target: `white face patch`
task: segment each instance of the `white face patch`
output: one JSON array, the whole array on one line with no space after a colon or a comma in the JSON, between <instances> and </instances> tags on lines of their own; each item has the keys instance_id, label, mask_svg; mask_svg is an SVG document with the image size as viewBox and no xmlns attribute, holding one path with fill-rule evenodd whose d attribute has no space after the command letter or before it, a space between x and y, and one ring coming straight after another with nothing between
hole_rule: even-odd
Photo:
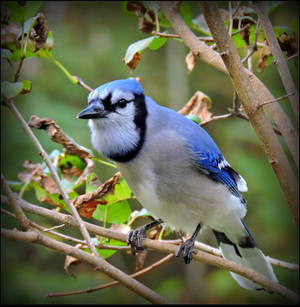
<instances>
[{"instance_id":1,"label":"white face patch","mask_svg":"<svg viewBox=\"0 0 300 307\"><path fill-rule=\"evenodd\" d=\"M125 108L116 108L116 111L108 114L106 118L96 119L91 119L88 121L88 125L91 131L91 142L97 151L107 156L117 153L124 153L128 152L137 146L140 139L139 129L137 129L134 122L135 110L134 102L129 102Z\"/></svg>"},{"instance_id":2,"label":"white face patch","mask_svg":"<svg viewBox=\"0 0 300 307\"><path fill-rule=\"evenodd\" d=\"M111 103L113 104L117 103L120 99L124 99L128 101L130 101L134 99L135 98L134 94L129 92L125 92L119 89L113 92L111 99Z\"/></svg>"}]
</instances>

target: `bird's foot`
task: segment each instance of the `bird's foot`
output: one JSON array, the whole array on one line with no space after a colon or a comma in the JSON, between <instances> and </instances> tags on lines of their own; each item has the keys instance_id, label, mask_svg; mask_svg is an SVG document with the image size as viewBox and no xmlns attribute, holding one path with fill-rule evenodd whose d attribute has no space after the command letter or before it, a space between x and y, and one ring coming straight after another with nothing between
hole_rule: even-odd
<instances>
[{"instance_id":1,"label":"bird's foot","mask_svg":"<svg viewBox=\"0 0 300 307\"><path fill-rule=\"evenodd\" d=\"M192 237L187 240L180 245L176 253L176 257L180 256L182 254L185 263L188 264L191 262L193 256L194 246L195 241L198 234L201 228L201 224L199 223L196 228L196 229L193 234Z\"/></svg>"},{"instance_id":2,"label":"bird's foot","mask_svg":"<svg viewBox=\"0 0 300 307\"><path fill-rule=\"evenodd\" d=\"M127 245L128 243L131 247L131 251L133 255L136 255L136 252L144 249L142 246L142 240L146 235L146 231L153 227L162 223L162 220L156 220L152 222L143 226L141 226L135 229L130 231L127 238Z\"/></svg>"},{"instance_id":3,"label":"bird's foot","mask_svg":"<svg viewBox=\"0 0 300 307\"><path fill-rule=\"evenodd\" d=\"M178 257L182 255L186 264L188 264L191 262L193 254L194 248L194 240L191 238L187 240L180 245L176 253L176 257Z\"/></svg>"}]
</instances>

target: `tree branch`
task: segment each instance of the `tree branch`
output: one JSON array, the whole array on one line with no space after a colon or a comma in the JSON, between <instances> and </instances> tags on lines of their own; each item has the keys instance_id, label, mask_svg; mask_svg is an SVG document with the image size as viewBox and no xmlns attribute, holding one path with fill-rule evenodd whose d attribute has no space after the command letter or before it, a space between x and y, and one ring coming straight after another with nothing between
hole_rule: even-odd
<instances>
[{"instance_id":1,"label":"tree branch","mask_svg":"<svg viewBox=\"0 0 300 307\"><path fill-rule=\"evenodd\" d=\"M153 303L164 304L168 303L165 299L150 289L134 279L113 266L109 264L109 266L99 266L99 262L97 258L90 254L77 248L53 239L34 231L22 232L15 230L1 229L1 236L7 237L11 239L35 243L37 243L64 254L72 256L83 261L91 264L99 268L103 272L107 275L114 279L118 280L124 285L128 288L149 301Z\"/></svg>"},{"instance_id":2,"label":"tree branch","mask_svg":"<svg viewBox=\"0 0 300 307\"><path fill-rule=\"evenodd\" d=\"M114 281L109 283L108 283L98 286L86 289L75 291L64 292L56 293L50 293L45 296L47 297L66 296L71 295L75 295L84 293L88 293L100 290L106 288L114 286L119 284L119 282L118 281ZM145 268L130 275L133 278L135 278L147 273L157 267L168 261L174 257L174 254L170 254L149 266Z\"/></svg>"},{"instance_id":3,"label":"tree branch","mask_svg":"<svg viewBox=\"0 0 300 307\"><path fill-rule=\"evenodd\" d=\"M191 49L193 53L198 54L200 59L216 68L217 69L227 74L228 72L219 53L216 52L209 47L204 43L200 42L194 34L185 23L175 5L168 1L166 2L161 1L159 4L163 12L175 31L179 34L186 46ZM266 110L269 112L282 135L298 168L299 168L299 140L298 135L289 118L278 103L274 103L266 106ZM251 86L255 92L259 93L259 99L260 103L264 101L274 100L274 97L261 81L253 74L246 69Z\"/></svg>"},{"instance_id":4,"label":"tree branch","mask_svg":"<svg viewBox=\"0 0 300 307\"><path fill-rule=\"evenodd\" d=\"M251 269L214 255L214 248L205 248L211 251L211 255L206 252L199 251L193 255L193 259L204 263L219 267L219 268L231 271L241 275L263 286L264 288L277 293L282 296L294 301L297 299L297 295L293 292L285 287L271 281L267 278L259 273ZM18 198L17 200L22 208L28 212L44 216L57 221L57 222L62 223L66 222L73 227L78 227L77 221L72 216L56 212L55 210L51 210L30 204L22 199ZM124 242L128 239L126 234L109 229L89 223L85 222L84 223L87 229L92 233L105 237L110 238ZM151 240L146 238L142 242L142 246L150 249L167 253L176 253L178 248L176 245L155 240ZM197 243L196 247L200 245ZM1 198L5 201L4 197Z\"/></svg>"},{"instance_id":5,"label":"tree branch","mask_svg":"<svg viewBox=\"0 0 300 307\"><path fill-rule=\"evenodd\" d=\"M224 53L223 58L225 64L229 72L238 95L243 103L244 109L255 131L263 145L265 152L274 171L277 177L286 198L291 212L297 225L298 225L298 215L299 211L298 202L298 187L296 179L283 150L273 130L271 125L258 105L260 98L257 92L253 90L249 81L249 76L242 64L237 50L226 29L215 2L201 2L201 4L206 21L217 44L220 52Z\"/></svg>"},{"instance_id":6,"label":"tree branch","mask_svg":"<svg viewBox=\"0 0 300 307\"><path fill-rule=\"evenodd\" d=\"M289 71L287 60L284 56L282 52L272 26L271 22L265 9L264 2L254 1L252 4L252 6L256 12L260 20L271 49L277 68L285 89L287 93L293 93L295 94L289 97L292 107L295 113L297 119L299 122L299 98L296 87L294 83L293 79Z\"/></svg>"}]
</instances>

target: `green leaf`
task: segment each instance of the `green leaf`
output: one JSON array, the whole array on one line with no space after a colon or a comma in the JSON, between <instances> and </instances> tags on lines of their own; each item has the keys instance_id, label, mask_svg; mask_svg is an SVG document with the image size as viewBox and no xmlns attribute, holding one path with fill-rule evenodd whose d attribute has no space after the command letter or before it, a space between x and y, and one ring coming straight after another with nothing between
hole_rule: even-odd
<instances>
[{"instance_id":1,"label":"green leaf","mask_svg":"<svg viewBox=\"0 0 300 307\"><path fill-rule=\"evenodd\" d=\"M93 214L93 218L104 222L106 220L107 223L117 224L121 224L127 221L127 220L131 213L131 209L129 204L128 201L124 200L118 202L106 205L98 205L96 209ZM106 209L107 211L107 216L106 213Z\"/></svg>"},{"instance_id":2,"label":"green leaf","mask_svg":"<svg viewBox=\"0 0 300 307\"><path fill-rule=\"evenodd\" d=\"M190 27L194 25L193 24L191 17L191 9L189 3L186 1L182 1L179 9L182 17L187 25Z\"/></svg>"},{"instance_id":3,"label":"green leaf","mask_svg":"<svg viewBox=\"0 0 300 307\"><path fill-rule=\"evenodd\" d=\"M74 166L82 172L86 166L86 163L80 158L76 155L72 155L64 153L60 155L58 165L60 167L62 166L69 169L70 165Z\"/></svg>"},{"instance_id":4,"label":"green leaf","mask_svg":"<svg viewBox=\"0 0 300 307\"><path fill-rule=\"evenodd\" d=\"M26 20L31 17L34 16L40 7L42 3L42 1L26 1L25 12L25 20Z\"/></svg>"},{"instance_id":5,"label":"green leaf","mask_svg":"<svg viewBox=\"0 0 300 307\"><path fill-rule=\"evenodd\" d=\"M1 95L2 95L8 99L10 99L20 94L23 88L23 83L21 82L16 82L2 81L1 84Z\"/></svg>"},{"instance_id":6,"label":"green leaf","mask_svg":"<svg viewBox=\"0 0 300 307\"><path fill-rule=\"evenodd\" d=\"M102 244L110 246L126 246L128 245L124 242L118 241L119 240L109 239L105 239L102 243ZM97 250L100 256L104 258L104 259L108 258L113 255L116 251L117 250L113 250L97 248ZM97 244L99 243L97 239L97 243L94 244ZM88 250L90 249L85 249Z\"/></svg>"},{"instance_id":7,"label":"green leaf","mask_svg":"<svg viewBox=\"0 0 300 307\"><path fill-rule=\"evenodd\" d=\"M20 191L23 187L25 183L26 182L11 181L7 181L7 182L9 186L12 190L12 191L16 192ZM34 186L34 185L31 181L26 187L24 192L29 190L33 188Z\"/></svg>"},{"instance_id":8,"label":"green leaf","mask_svg":"<svg viewBox=\"0 0 300 307\"><path fill-rule=\"evenodd\" d=\"M39 16L40 15L37 15L28 19L24 22L24 26L23 33L29 35L29 34L31 31L36 21ZM19 31L17 38L20 38L22 34L22 28L20 28Z\"/></svg>"},{"instance_id":9,"label":"green leaf","mask_svg":"<svg viewBox=\"0 0 300 307\"><path fill-rule=\"evenodd\" d=\"M96 190L97 188L98 187L89 183L96 177L96 176L95 172L93 172L87 176L86 181L85 193L90 193Z\"/></svg>"},{"instance_id":10,"label":"green leaf","mask_svg":"<svg viewBox=\"0 0 300 307\"><path fill-rule=\"evenodd\" d=\"M1 49L1 58L4 58L8 60L9 62L11 59L11 54L12 54L11 50L7 49Z\"/></svg>"},{"instance_id":11,"label":"green leaf","mask_svg":"<svg viewBox=\"0 0 300 307\"><path fill-rule=\"evenodd\" d=\"M152 50L155 50L160 48L164 45L167 40L167 37L156 37L156 39L155 37L149 45L148 48Z\"/></svg>"},{"instance_id":12,"label":"green leaf","mask_svg":"<svg viewBox=\"0 0 300 307\"><path fill-rule=\"evenodd\" d=\"M118 183L115 186L113 193L110 193L106 195L103 199L107 201L108 204L114 203L119 201L121 200L125 200L133 197L132 191L130 189L126 182L123 178L120 178Z\"/></svg>"},{"instance_id":13,"label":"green leaf","mask_svg":"<svg viewBox=\"0 0 300 307\"><path fill-rule=\"evenodd\" d=\"M127 48L124 58L124 63L126 64L130 62L133 58L136 53L140 53L140 52L148 47L152 42L155 38L158 38L158 36L152 36L138 41L132 44Z\"/></svg>"},{"instance_id":14,"label":"green leaf","mask_svg":"<svg viewBox=\"0 0 300 307\"><path fill-rule=\"evenodd\" d=\"M24 1L25 5L18 3L20 2L14 1L7 1L5 4L9 9L11 13L10 17L10 21L18 22L19 24L23 24L25 20L26 20L33 16L37 11L40 7L42 3L41 1Z\"/></svg>"},{"instance_id":15,"label":"green leaf","mask_svg":"<svg viewBox=\"0 0 300 307\"><path fill-rule=\"evenodd\" d=\"M23 24L25 19L25 6L21 6L17 1L8 1L10 2L5 2L5 4L10 11L10 16L9 20L15 22L20 23L18 24Z\"/></svg>"},{"instance_id":16,"label":"green leaf","mask_svg":"<svg viewBox=\"0 0 300 307\"><path fill-rule=\"evenodd\" d=\"M186 115L187 118L193 121L198 124L202 123L201 122L201 119L196 115L192 114L190 115Z\"/></svg>"},{"instance_id":17,"label":"green leaf","mask_svg":"<svg viewBox=\"0 0 300 307\"><path fill-rule=\"evenodd\" d=\"M31 92L32 88L32 82L28 80L22 80L23 88L21 94L25 94Z\"/></svg>"},{"instance_id":18,"label":"green leaf","mask_svg":"<svg viewBox=\"0 0 300 307\"><path fill-rule=\"evenodd\" d=\"M299 18L295 18L291 23L291 25L290 25L292 30L296 33L297 37L299 37Z\"/></svg>"}]
</instances>

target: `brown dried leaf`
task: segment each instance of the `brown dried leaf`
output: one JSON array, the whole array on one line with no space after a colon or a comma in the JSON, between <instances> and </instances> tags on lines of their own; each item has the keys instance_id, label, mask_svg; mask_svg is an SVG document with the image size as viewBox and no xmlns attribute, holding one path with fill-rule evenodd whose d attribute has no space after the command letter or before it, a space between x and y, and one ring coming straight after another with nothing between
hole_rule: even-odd
<instances>
[{"instance_id":1,"label":"brown dried leaf","mask_svg":"<svg viewBox=\"0 0 300 307\"><path fill-rule=\"evenodd\" d=\"M139 18L139 22L138 27L139 31L143 32L144 33L153 33L151 32L155 29L155 25L147 20L145 17L146 16L143 16Z\"/></svg>"},{"instance_id":2,"label":"brown dried leaf","mask_svg":"<svg viewBox=\"0 0 300 307\"><path fill-rule=\"evenodd\" d=\"M138 65L141 59L141 57L139 53L135 53L131 61L126 64L131 71L132 72ZM124 58L123 60L122 60L124 64L125 62Z\"/></svg>"},{"instance_id":3,"label":"brown dried leaf","mask_svg":"<svg viewBox=\"0 0 300 307\"><path fill-rule=\"evenodd\" d=\"M45 47L49 32L49 28L46 17L45 16L43 13L39 13L39 16L36 21L34 26L31 31L30 36L30 37L34 42L36 49L37 50L41 48Z\"/></svg>"},{"instance_id":4,"label":"brown dried leaf","mask_svg":"<svg viewBox=\"0 0 300 307\"><path fill-rule=\"evenodd\" d=\"M98 204L100 203L104 205L106 204L104 203L99 201L93 202L91 202L102 198L108 193L113 192L114 188L118 181L121 175L118 171L113 177L108 180L97 189L93 192L82 195L76 197L73 202L79 213L83 212L83 213L88 215L93 214L92 209L96 210L96 203ZM85 208L87 208L86 212Z\"/></svg>"},{"instance_id":5,"label":"brown dried leaf","mask_svg":"<svg viewBox=\"0 0 300 307\"><path fill-rule=\"evenodd\" d=\"M67 255L65 259L64 268L67 273L74 278L76 278L76 277L70 270L70 266L73 265L77 265L81 263L81 261L74 257ZM82 244L78 244L74 247L81 249L83 248L83 246Z\"/></svg>"},{"instance_id":6,"label":"brown dried leaf","mask_svg":"<svg viewBox=\"0 0 300 307\"><path fill-rule=\"evenodd\" d=\"M209 120L212 116L212 113L208 111L211 107L211 102L207 95L200 91L196 91L196 92L184 107L177 112L183 115L195 115L199 117L201 121L201 122Z\"/></svg>"},{"instance_id":7,"label":"brown dried leaf","mask_svg":"<svg viewBox=\"0 0 300 307\"><path fill-rule=\"evenodd\" d=\"M78 155L79 157L83 159L88 158L93 158L93 156L87 151L80 147L71 140L68 136L64 134L60 127L52 120L47 118L39 118L38 116L32 115L29 122L29 126L37 129L41 129L46 130L48 135L51 136L52 141L63 145L66 150L68 154L74 155Z\"/></svg>"},{"instance_id":8,"label":"brown dried leaf","mask_svg":"<svg viewBox=\"0 0 300 307\"><path fill-rule=\"evenodd\" d=\"M40 187L41 187L47 192L51 194L60 193L60 192L54 180L49 176L44 174L42 169L41 164L35 164L28 160L24 161L23 166L26 170L18 174L18 178L22 181L26 182L31 181L37 182Z\"/></svg>"},{"instance_id":9,"label":"brown dried leaf","mask_svg":"<svg viewBox=\"0 0 300 307\"><path fill-rule=\"evenodd\" d=\"M195 53L191 51L187 54L187 55L185 59L185 60L189 73L191 73L195 66L197 60L198 54L199 53Z\"/></svg>"},{"instance_id":10,"label":"brown dried leaf","mask_svg":"<svg viewBox=\"0 0 300 307\"><path fill-rule=\"evenodd\" d=\"M263 47L260 51L260 56L259 60L257 64L257 67L259 71L263 71L266 65L268 56L271 54L271 51L269 46L267 45Z\"/></svg>"},{"instance_id":11,"label":"brown dried leaf","mask_svg":"<svg viewBox=\"0 0 300 307\"><path fill-rule=\"evenodd\" d=\"M290 35L284 32L278 38L278 40L280 47L282 50L287 52L287 57L289 57L297 53L298 49L298 45L296 37L296 35L294 32Z\"/></svg>"},{"instance_id":12,"label":"brown dried leaf","mask_svg":"<svg viewBox=\"0 0 300 307\"><path fill-rule=\"evenodd\" d=\"M91 218L99 203L99 201L95 200L91 200L86 202L78 209L78 213L83 216L87 218Z\"/></svg>"},{"instance_id":13,"label":"brown dried leaf","mask_svg":"<svg viewBox=\"0 0 300 307\"><path fill-rule=\"evenodd\" d=\"M87 176L93 172L94 166L95 164L93 160L86 158L85 157L86 166L84 170L77 180L76 181L74 185L78 185L87 179ZM95 176L89 183L92 185L99 187L102 183L101 182L97 176Z\"/></svg>"}]
</instances>

